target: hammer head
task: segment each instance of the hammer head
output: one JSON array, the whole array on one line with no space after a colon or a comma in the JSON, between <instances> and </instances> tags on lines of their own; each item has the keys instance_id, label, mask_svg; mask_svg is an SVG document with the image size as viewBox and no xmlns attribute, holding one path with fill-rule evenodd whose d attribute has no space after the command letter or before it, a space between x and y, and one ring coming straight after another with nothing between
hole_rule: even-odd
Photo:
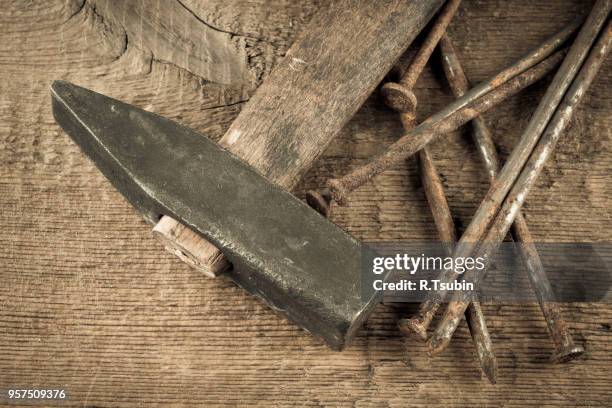
<instances>
[{"instance_id":1,"label":"hammer head","mask_svg":"<svg viewBox=\"0 0 612 408\"><path fill-rule=\"evenodd\" d=\"M130 203L151 223L157 222L162 215L168 215L186 225L220 248L232 263L231 278L248 291L261 298L273 308L284 313L300 326L323 339L334 349L343 348L370 313L379 298L375 292L362 291L360 271L363 245L289 193L277 187L235 156L204 136L165 118L66 82L56 81L51 88L54 118Z\"/></svg>"}]
</instances>

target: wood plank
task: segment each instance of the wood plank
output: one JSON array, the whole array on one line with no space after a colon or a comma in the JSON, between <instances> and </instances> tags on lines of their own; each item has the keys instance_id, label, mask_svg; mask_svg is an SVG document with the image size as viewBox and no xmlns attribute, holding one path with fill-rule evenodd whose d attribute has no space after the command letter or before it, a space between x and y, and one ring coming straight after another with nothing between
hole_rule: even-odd
<instances>
[{"instance_id":1,"label":"wood plank","mask_svg":"<svg viewBox=\"0 0 612 408\"><path fill-rule=\"evenodd\" d=\"M164 251L148 234L150 229L52 120L48 87L53 79L64 79L149 109L219 139L234 120L251 91L207 82L170 61L153 57L130 42L122 54L120 27L111 21L94 25L89 2L15 0L0 9L0 224L0 387L65 387L70 397L62 406L290 406L400 407L407 406L612 406L612 306L608 304L569 304L562 307L577 341L586 346L586 358L569 365L552 366L546 362L552 347L538 305L483 305L500 365L498 385L490 386L481 377L466 325L462 325L448 352L434 359L427 358L425 347L418 340L401 338L395 324L402 310L381 305L349 350L334 352L225 279L207 279ZM563 242L612 241L612 187L608 179L612 171L612 94L612 64L606 63L528 201L525 214L536 241ZM464 2L450 27L469 78L475 81L484 80L592 5L582 0L475 0ZM348 208L334 208L332 220L362 240L436 240L436 232L418 176L416 161L411 160L355 192ZM249 55L248 66L257 78L271 71L315 9L327 1L235 0L198 2L198 18L235 35ZM374 94L348 123L294 191L299 195L362 163L401 134L397 117ZM469 135L458 131L430 146L458 225L466 226L488 184ZM547 85L544 81L485 115L504 157L511 150ZM449 102L452 97L434 63L416 83L421 118ZM240 16L243 32L217 16Z\"/></svg>"}]
</instances>

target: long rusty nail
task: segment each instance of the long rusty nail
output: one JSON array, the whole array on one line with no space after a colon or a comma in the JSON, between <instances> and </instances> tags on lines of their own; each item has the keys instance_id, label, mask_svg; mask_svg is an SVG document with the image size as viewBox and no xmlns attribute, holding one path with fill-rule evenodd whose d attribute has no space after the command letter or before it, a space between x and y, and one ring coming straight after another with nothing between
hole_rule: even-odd
<instances>
[{"instance_id":1,"label":"long rusty nail","mask_svg":"<svg viewBox=\"0 0 612 408\"><path fill-rule=\"evenodd\" d=\"M452 0L447 3L435 22L418 52L401 79L399 83L388 83L383 86L381 91L388 106L400 113L400 117L404 130L408 131L414 127L416 120L416 113L417 99L413 92L413 88L422 71L460 4L460 0ZM443 186L428 150L424 148L420 153L421 175L427 196L441 240L447 244L456 241L455 228L444 192ZM492 344L482 311L479 306L470 305L466 313L466 317L470 323L470 332L472 336L482 370L491 383L495 384L497 376L497 360L494 354ZM318 204L319 208L329 211L329 189L319 196L325 196L327 206ZM320 199L315 202L320 203Z\"/></svg>"},{"instance_id":2,"label":"long rusty nail","mask_svg":"<svg viewBox=\"0 0 612 408\"><path fill-rule=\"evenodd\" d=\"M487 94L471 102L459 110L444 117L438 121L434 121L430 118L400 138L384 152L367 164L338 179L329 179L327 184L333 199L341 205L346 204L346 199L349 193L369 180L389 168L399 164L404 160L419 151L437 136L453 131L499 103L540 79L555 68L563 60L564 51L559 51L533 67L511 79Z\"/></svg>"},{"instance_id":3,"label":"long rusty nail","mask_svg":"<svg viewBox=\"0 0 612 408\"><path fill-rule=\"evenodd\" d=\"M420 338L427 339L427 331L439 307L439 303L440 295L432 296L420 304L417 312L410 318L400 320L400 328L404 333L415 332ZM521 76L532 75L534 70L538 69L539 66L550 61L554 58L555 65L560 61L561 55L555 54L543 62L520 75L505 85L504 86L512 85L511 82L518 79ZM455 276L453 271L444 278L449 279ZM491 92L491 94L502 91L501 89ZM544 75L544 73L540 73L540 77ZM420 141L415 140L415 144Z\"/></svg>"},{"instance_id":4,"label":"long rusty nail","mask_svg":"<svg viewBox=\"0 0 612 408\"><path fill-rule=\"evenodd\" d=\"M527 70L551 55L557 49L572 36L581 25L584 18L580 17L546 40L536 48L517 61L489 79L480 83L471 89L462 97L456 100L440 111L430 117L413 130L413 136L421 132L429 130L433 124L437 123L473 102L482 96L497 88L511 79ZM334 199L345 197L352 190L344 192L336 191L338 197L334 197ZM356 180L356 186L347 186L353 189L367 181L367 177L365 180ZM339 185L336 187L340 188L343 186Z\"/></svg>"},{"instance_id":5,"label":"long rusty nail","mask_svg":"<svg viewBox=\"0 0 612 408\"><path fill-rule=\"evenodd\" d=\"M566 57L532 116L520 140L496 178L494 185L490 188L463 235L460 243L479 243L484 236L490 223L496 215L504 199L512 187L549 122L555 113L566 92L575 78L606 20L611 7L609 0L598 0L570 49Z\"/></svg>"},{"instance_id":6,"label":"long rusty nail","mask_svg":"<svg viewBox=\"0 0 612 408\"><path fill-rule=\"evenodd\" d=\"M552 360L556 362L567 362L581 355L585 351L582 347L575 344L560 310L554 299L554 294L538 253L532 245L522 251L529 277L539 302L555 347ZM459 58L451 40L447 35L440 40L440 48L444 72L450 87L455 97L459 97L469 89L469 82L465 74ZM471 121L473 138L478 151L485 166L491 185L500 169L500 161L490 132L482 116ZM512 228L512 235L516 242L533 243L533 239L523 215L518 213Z\"/></svg>"},{"instance_id":7,"label":"long rusty nail","mask_svg":"<svg viewBox=\"0 0 612 408\"><path fill-rule=\"evenodd\" d=\"M495 209L501 205L501 198L493 195L492 191L507 187L497 178L495 186L490 189L469 226L459 242L464 243L456 248L456 256L471 256L470 243L478 243L484 235L484 231L496 213ZM420 332L426 332L440 304L441 300L445 298L446 293L437 293L431 292L429 298L420 305L417 315L411 319L412 326ZM601 27L609 11L601 9L603 5L600 1L594 7L584 27L590 28L586 31L582 30L576 40L575 45L579 42L584 48L584 42L590 40L583 37L591 36L594 40L593 28ZM547 93L548 97L539 104L545 108L547 104L555 103L553 96L563 95L564 89L559 89L565 82L559 79L553 81ZM571 59L567 58L561 73L561 78L568 75L569 71L578 64L582 56L579 51L574 51ZM447 282L456 279L456 274L451 271L443 271L440 276L441 281ZM535 123L547 122L542 118L543 114L553 114L549 112L542 112L541 107L537 112L539 117L531 116ZM525 132L529 131L533 134L534 130L540 130L531 126ZM518 171L514 162L512 170ZM509 167L507 162L505 168ZM559 72L555 78L559 77ZM482 231L479 236L478 231Z\"/></svg>"},{"instance_id":8,"label":"long rusty nail","mask_svg":"<svg viewBox=\"0 0 612 408\"><path fill-rule=\"evenodd\" d=\"M402 114L402 122L414 122L417 104L417 99L413 92L413 88L422 72L426 64L457 10L462 0L448 0L434 22L425 39L414 57L402 75L399 83L389 82L383 85L381 92L387 106ZM330 217L332 196L330 189L326 188L321 190L309 190L306 195L306 200L309 205L325 217ZM415 127L413 123L409 128Z\"/></svg>"},{"instance_id":9,"label":"long rusty nail","mask_svg":"<svg viewBox=\"0 0 612 408\"><path fill-rule=\"evenodd\" d=\"M409 131L414 125L416 121L416 113L417 99L412 90L414 85L437 43L443 36L448 25L459 5L458 1L449 3L439 17L420 50L399 83L388 83L383 86L382 90L384 98L388 106L401 113L401 119L405 131ZM419 160L422 180L426 194L440 238L444 243L451 243L456 241L455 227L445 195L442 183L428 149L424 147L419 153ZM472 303L466 312L466 316L481 368L490 382L495 385L497 377L497 362L490 337L482 311L478 303ZM401 318L397 325L402 333L406 334ZM420 333L419 339L426 340L426 333Z\"/></svg>"},{"instance_id":10,"label":"long rusty nail","mask_svg":"<svg viewBox=\"0 0 612 408\"><path fill-rule=\"evenodd\" d=\"M455 227L445 195L443 185L427 147L425 147L419 153L421 176L429 205L432 212L441 242L448 244L456 241ZM469 324L471 334L476 350L480 365L485 375L492 384L496 384L497 374L497 360L494 354L492 343L481 309L478 304L471 304L465 313ZM404 112L400 115L404 129L407 131L413 126L415 115ZM398 324L401 332L407 334L402 325L401 318ZM421 340L426 340L426 336L420 336Z\"/></svg>"},{"instance_id":11,"label":"long rusty nail","mask_svg":"<svg viewBox=\"0 0 612 408\"><path fill-rule=\"evenodd\" d=\"M421 172L421 177L429 205L433 215L438 234L442 242L447 244L457 241L455 227L444 191L443 185L427 147L419 151L419 161ZM495 356L492 343L481 308L477 302L473 302L466 310L465 314L481 368L486 377L492 384L496 384L498 367L497 360ZM408 112L401 115L402 123L407 132L414 123L415 115ZM401 318L397 325L402 333L407 334ZM424 341L427 339L426 333L420 333L419 338Z\"/></svg>"},{"instance_id":12,"label":"long rusty nail","mask_svg":"<svg viewBox=\"0 0 612 408\"><path fill-rule=\"evenodd\" d=\"M388 82L382 87L381 92L386 104L395 111L413 115L412 120L414 120L414 114L416 113L417 99L413 91L414 86L436 46L441 38L457 10L462 0L448 0L439 14L414 58L411 62L409 67L403 75L399 83Z\"/></svg>"},{"instance_id":13,"label":"long rusty nail","mask_svg":"<svg viewBox=\"0 0 612 408\"><path fill-rule=\"evenodd\" d=\"M609 51L612 35L612 27L609 21L599 36L602 25L606 22L610 9L610 1L599 0L596 4L570 52L567 63L560 71L563 76L570 75L573 70L568 69L579 60L581 67L577 75L572 76L572 82L564 89L554 88L546 94L561 92L562 102L556 104L556 109L550 120L546 121L546 126L540 139L526 161L515 182L512 186L499 211L495 213L490 227L482 240L483 243L475 254L489 259L508 232L526 198L572 116L602 64ZM429 341L429 354L438 354L446 348L468 304L461 296L455 295L449 304L438 326ZM476 285L483 278L483 274L472 269L465 277ZM586 61L579 56L588 53ZM554 79L552 85L560 85ZM597 44L591 46L597 37ZM562 361L565 356L557 356ZM549 102L545 95L544 101ZM534 118L539 119L535 113ZM507 163L502 171L507 168Z\"/></svg>"},{"instance_id":14,"label":"long rusty nail","mask_svg":"<svg viewBox=\"0 0 612 408\"><path fill-rule=\"evenodd\" d=\"M389 82L383 86L381 91L387 105L399 113L404 130L408 131L415 126L417 99L412 89L440 39L444 34L447 27L460 4L460 0L450 0L445 5L416 55L398 83ZM429 203L432 208L441 239L445 242L454 242L456 238L455 230L443 189L442 183L426 148L421 151L421 162L423 180ZM479 305L471 306L466 313L466 317L470 323L470 329L482 370L491 383L495 384L497 373L497 360L494 354L491 341L482 312ZM329 189L324 189L320 191L309 191L306 198L309 205L327 218L330 213L331 195Z\"/></svg>"},{"instance_id":15,"label":"long rusty nail","mask_svg":"<svg viewBox=\"0 0 612 408\"><path fill-rule=\"evenodd\" d=\"M427 146L419 152L419 160L422 180L427 198L440 239L445 244L452 244L457 241L456 230L445 194L443 185ZM492 343L479 302L472 302L466 310L465 315L481 367L487 378L492 384L496 384L497 372L497 360L494 353ZM401 333L405 333L404 323L401 319L398 323ZM449 246L448 252L452 251Z\"/></svg>"}]
</instances>

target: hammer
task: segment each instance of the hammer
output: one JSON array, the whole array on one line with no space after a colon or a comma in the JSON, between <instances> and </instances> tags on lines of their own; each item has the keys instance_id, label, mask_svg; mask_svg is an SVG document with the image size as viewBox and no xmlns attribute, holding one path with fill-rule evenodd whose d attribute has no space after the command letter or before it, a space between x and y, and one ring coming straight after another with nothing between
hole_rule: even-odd
<instances>
[{"instance_id":1,"label":"hammer","mask_svg":"<svg viewBox=\"0 0 612 408\"><path fill-rule=\"evenodd\" d=\"M443 0L386 1L342 0L315 16L308 29L298 37L284 59L257 91L218 145L202 135L159 116L66 82L56 81L52 86L53 110L56 120L132 205L151 223L163 222L155 228L167 245L187 254L195 247L176 241L187 234L196 245L193 259L217 265L209 271L213 276L232 266L226 273L237 283L337 350L347 344L378 301L375 291L360 286L360 258L368 249L285 190L293 187L371 92L440 6Z\"/></svg>"}]
</instances>

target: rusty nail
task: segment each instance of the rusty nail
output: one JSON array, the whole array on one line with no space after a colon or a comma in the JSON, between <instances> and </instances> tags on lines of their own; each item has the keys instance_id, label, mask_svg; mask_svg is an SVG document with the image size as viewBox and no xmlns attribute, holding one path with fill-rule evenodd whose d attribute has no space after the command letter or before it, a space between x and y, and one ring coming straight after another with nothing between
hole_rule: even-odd
<instances>
[{"instance_id":1,"label":"rusty nail","mask_svg":"<svg viewBox=\"0 0 612 408\"><path fill-rule=\"evenodd\" d=\"M477 100L480 97L497 88L511 79L524 72L549 56L574 34L581 24L584 18L580 17L549 38L516 62L492 77L469 90L464 96L451 103L447 107L430 117L413 130L411 137L428 130L435 124ZM351 188L346 191L342 190L342 185L338 184L336 187L336 200L343 198L353 189L366 182L368 178L364 180L354 180L357 186L346 186ZM376 174L384 170L379 170ZM344 204L343 200L340 204Z\"/></svg>"},{"instance_id":2,"label":"rusty nail","mask_svg":"<svg viewBox=\"0 0 612 408\"><path fill-rule=\"evenodd\" d=\"M409 67L404 74L398 83L388 82L382 87L381 92L387 106L398 112L405 113L409 113L413 115L412 120L414 120L417 104L417 99L413 91L414 86L437 44L442 36L457 10L461 2L460 0L448 0L439 14L414 58L412 60Z\"/></svg>"},{"instance_id":3,"label":"rusty nail","mask_svg":"<svg viewBox=\"0 0 612 408\"><path fill-rule=\"evenodd\" d=\"M522 252L531 282L538 299L555 347L553 355L553 362L567 362L581 355L585 351L581 346L575 345L566 323L558 306L554 302L553 290L547 276L538 253L532 246ZM445 35L440 42L440 47L444 71L450 87L455 97L459 97L469 89L469 82L465 74L457 53L449 37ZM471 121L473 137L492 185L500 167L498 155L489 130L482 116ZM523 216L519 213L513 225L512 233L516 242L532 243L533 239Z\"/></svg>"},{"instance_id":4,"label":"rusty nail","mask_svg":"<svg viewBox=\"0 0 612 408\"><path fill-rule=\"evenodd\" d=\"M555 147L560 137L607 55L612 37L611 22L607 23L595 45L592 45L606 21L610 10L610 2L601 0L596 3L568 56L541 103L555 103L554 115L546 121L542 136L536 141L537 145L527 156L528 160L519 168L520 172L504 200L500 210L494 213L487 233L478 240L484 243L477 251L478 256L490 258L509 230L525 199L542 170L545 163ZM454 296L447 308L438 326L429 341L429 354L438 354L446 348L468 304L464 299ZM567 349L562 351L571 355L552 356L559 361L563 361L567 358L572 358L573 351L579 351L569 343ZM474 282L476 287L484 274L470 273L465 278ZM542 120L541 111L538 109L531 120ZM567 87L558 83L567 83ZM507 163L501 173L508 167ZM588 57L582 65L587 53ZM579 68L572 69L577 64ZM567 76L571 76L569 83ZM525 146L523 142L518 146Z\"/></svg>"},{"instance_id":5,"label":"rusty nail","mask_svg":"<svg viewBox=\"0 0 612 408\"><path fill-rule=\"evenodd\" d=\"M423 185L441 242L447 244L455 243L457 239L453 220L445 194L443 185L427 147L419 151L419 160ZM472 302L465 312L466 318L481 367L487 378L492 384L496 384L497 372L497 360L494 354L492 343L479 302ZM406 334L405 322L401 319L398 323L401 332ZM452 251L449 246L448 252Z\"/></svg>"},{"instance_id":6,"label":"rusty nail","mask_svg":"<svg viewBox=\"0 0 612 408\"><path fill-rule=\"evenodd\" d=\"M410 130L415 126L417 99L412 90L438 42L444 33L459 5L460 0L451 0L446 4L444 9L438 17L417 54L402 77L399 83L388 83L383 86L381 91L388 106L400 113L400 118L405 132ZM428 150L424 148L420 153L421 175L431 209L442 241L447 243L454 242L456 238L455 230L452 218L444 192L443 186ZM466 312L466 316L470 323L470 330L482 370L491 383L495 384L497 373L497 360L494 354L490 337L481 309L477 306L470 306ZM310 200L325 212L329 214L329 201L331 197L327 188L323 193L309 195ZM325 200L324 204L320 205L321 199Z\"/></svg>"},{"instance_id":7,"label":"rusty nail","mask_svg":"<svg viewBox=\"0 0 612 408\"><path fill-rule=\"evenodd\" d=\"M450 0L439 15L419 50L404 73L399 83L386 82L381 91L386 104L399 113L404 130L408 131L415 126L417 99L412 90L422 71L460 4L460 0ZM428 198L442 241L447 242L454 242L456 238L454 227L440 178L426 148L420 151L421 158L422 176ZM470 323L470 329L481 367L483 371L491 383L495 384L497 373L497 360L493 352L492 344L481 309L477 306L471 306L466 313L466 317ZM311 190L307 193L306 200L309 205L324 216L328 217L330 213L332 195L328 188L320 191ZM424 341L427 336L421 336Z\"/></svg>"},{"instance_id":8,"label":"rusty nail","mask_svg":"<svg viewBox=\"0 0 612 408\"><path fill-rule=\"evenodd\" d=\"M403 136L392 145L384 152L367 164L338 179L329 179L327 184L333 199L341 205L346 204L346 199L349 193L385 170L400 163L426 146L434 137L454 130L516 93L540 79L553 69L560 63L565 53L563 51L559 51L533 67L511 79L507 82L481 97L469 103L457 111L453 112L439 120L435 121L431 117ZM437 117L441 115L433 115Z\"/></svg>"},{"instance_id":9,"label":"rusty nail","mask_svg":"<svg viewBox=\"0 0 612 408\"><path fill-rule=\"evenodd\" d=\"M417 100L412 90L437 44L457 10L462 0L449 0L444 6L432 26L421 46L400 79L399 83L388 82L382 87L381 92L385 101L386 105L398 112L402 113L402 121L414 122L417 104ZM308 191L306 195L306 201L310 206L325 217L330 217L332 196L329 189L326 188L319 191L315 190Z\"/></svg>"}]
</instances>

